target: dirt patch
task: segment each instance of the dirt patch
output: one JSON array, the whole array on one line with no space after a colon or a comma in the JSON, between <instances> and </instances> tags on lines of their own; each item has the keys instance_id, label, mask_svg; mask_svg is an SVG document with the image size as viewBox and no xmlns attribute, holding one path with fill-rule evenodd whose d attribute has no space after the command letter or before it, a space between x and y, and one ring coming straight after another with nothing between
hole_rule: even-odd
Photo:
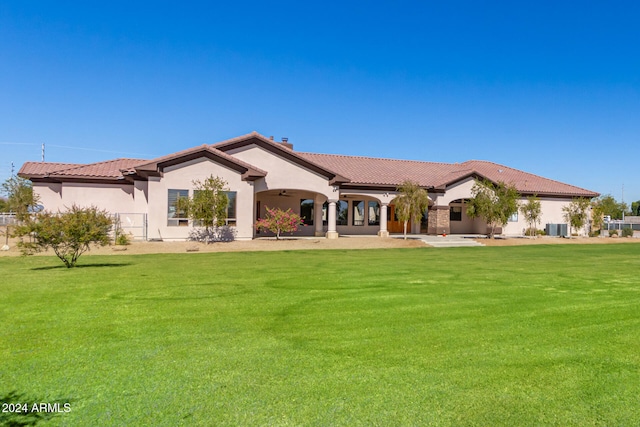
<instances>
[{"instance_id":1,"label":"dirt patch","mask_svg":"<svg viewBox=\"0 0 640 427\"><path fill-rule=\"evenodd\" d=\"M137 254L162 253L177 253L262 251L294 250L361 249L392 248L404 248L427 247L422 241L410 239L406 240L391 238L385 239L374 237L342 237L338 239L315 238L287 239L277 241L273 239L259 239L248 241L240 241L206 244L194 242L179 241L165 242L134 242L126 246L116 246L94 247L86 255ZM0 251L0 256L21 256L20 250L16 247L16 239L9 239L10 250L6 251ZM53 255L52 250L38 255ZM0 246L4 245L4 235L0 244Z\"/></svg>"},{"instance_id":2,"label":"dirt patch","mask_svg":"<svg viewBox=\"0 0 640 427\"><path fill-rule=\"evenodd\" d=\"M303 250L401 248L414 248L427 246L422 241L413 239L383 238L373 237L341 237L337 239L313 238L293 238L277 241L273 239L259 239L248 241L238 241L223 243L206 244L182 241L164 242L134 242L127 246L116 246L94 247L86 255L138 254L161 253L233 252L252 251ZM568 239L564 238L539 237L534 239L524 238L476 239L485 246L506 246L548 244L599 244L622 243L640 243L640 239L634 238L589 238L581 237ZM17 239L9 239L9 251L0 250L0 256L20 256L22 252L16 247ZM0 248L5 244L4 228L0 226ZM39 255L53 255L52 250Z\"/></svg>"}]
</instances>

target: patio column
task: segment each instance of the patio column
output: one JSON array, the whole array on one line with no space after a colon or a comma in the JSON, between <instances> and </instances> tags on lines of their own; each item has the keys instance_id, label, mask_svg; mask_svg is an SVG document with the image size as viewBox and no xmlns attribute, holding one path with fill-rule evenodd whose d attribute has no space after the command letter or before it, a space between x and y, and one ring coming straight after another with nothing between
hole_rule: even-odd
<instances>
[{"instance_id":1,"label":"patio column","mask_svg":"<svg viewBox=\"0 0 640 427\"><path fill-rule=\"evenodd\" d=\"M314 199L314 219L315 231L314 233L316 237L320 237L324 236L323 229L323 211L322 207L324 201L322 196L316 195Z\"/></svg>"},{"instance_id":2,"label":"patio column","mask_svg":"<svg viewBox=\"0 0 640 427\"><path fill-rule=\"evenodd\" d=\"M380 237L389 237L389 233L387 229L388 205L387 203L382 203L381 205L380 222L380 229L378 233L379 238Z\"/></svg>"},{"instance_id":3,"label":"patio column","mask_svg":"<svg viewBox=\"0 0 640 427\"><path fill-rule=\"evenodd\" d=\"M326 238L333 239L338 238L338 235L336 227L336 204L338 200L329 200L328 211L328 230L326 234Z\"/></svg>"}]
</instances>

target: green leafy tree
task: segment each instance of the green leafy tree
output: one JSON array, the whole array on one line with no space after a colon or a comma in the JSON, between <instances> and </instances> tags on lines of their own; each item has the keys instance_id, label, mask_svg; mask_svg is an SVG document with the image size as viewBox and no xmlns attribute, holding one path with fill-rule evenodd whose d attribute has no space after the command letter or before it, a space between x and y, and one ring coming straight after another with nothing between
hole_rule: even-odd
<instances>
[{"instance_id":1,"label":"green leafy tree","mask_svg":"<svg viewBox=\"0 0 640 427\"><path fill-rule=\"evenodd\" d=\"M2 183L2 192L7 196L6 207L9 211L16 214L16 218L18 221L22 221L29 216L30 210L38 204L39 200L38 196L33 192L32 183L28 180L17 176L13 176Z\"/></svg>"},{"instance_id":2,"label":"green leafy tree","mask_svg":"<svg viewBox=\"0 0 640 427\"><path fill-rule=\"evenodd\" d=\"M640 201L636 201L631 203L631 214L635 216L640 216Z\"/></svg>"},{"instance_id":3,"label":"green leafy tree","mask_svg":"<svg viewBox=\"0 0 640 427\"><path fill-rule=\"evenodd\" d=\"M588 210L591 205L590 199L584 198L574 198L571 203L562 208L564 219L569 223L571 236L573 233L573 229L577 230L584 226L588 219Z\"/></svg>"},{"instance_id":4,"label":"green leafy tree","mask_svg":"<svg viewBox=\"0 0 640 427\"><path fill-rule=\"evenodd\" d=\"M429 199L427 191L420 187L418 183L407 180L397 189L398 195L395 200L395 210L398 220L402 221L404 226L404 239L407 240L407 227L409 221L415 222L420 220L425 211L428 209Z\"/></svg>"},{"instance_id":5,"label":"green leafy tree","mask_svg":"<svg viewBox=\"0 0 640 427\"><path fill-rule=\"evenodd\" d=\"M610 195L603 195L596 199L593 203L594 206L597 206L597 210L603 215L609 215L613 219L623 219L623 213L628 212L628 207L625 203L616 201L614 197Z\"/></svg>"},{"instance_id":6,"label":"green leafy tree","mask_svg":"<svg viewBox=\"0 0 640 427\"><path fill-rule=\"evenodd\" d=\"M0 198L0 213L5 213L9 211L8 202L6 199L2 198Z\"/></svg>"},{"instance_id":7,"label":"green leafy tree","mask_svg":"<svg viewBox=\"0 0 640 427\"><path fill-rule=\"evenodd\" d=\"M272 208L266 207L266 217L259 219L256 223L256 228L260 230L267 230L276 234L276 240L280 240L281 233L291 233L297 231L299 226L303 225L303 221L301 217L293 212L290 208L285 211L278 208Z\"/></svg>"},{"instance_id":8,"label":"green leafy tree","mask_svg":"<svg viewBox=\"0 0 640 427\"><path fill-rule=\"evenodd\" d=\"M528 224L529 228L530 236L535 236L535 230L537 225L540 221L542 212L541 203L539 199L536 195L527 197L527 202L520 206L520 210Z\"/></svg>"},{"instance_id":9,"label":"green leafy tree","mask_svg":"<svg viewBox=\"0 0 640 427\"><path fill-rule=\"evenodd\" d=\"M68 268L74 267L79 257L85 252L89 250L91 244L103 246L109 244L109 235L112 225L112 218L107 212L94 206L87 208L81 208L74 204L65 212L53 213L45 211L27 217L16 229L16 234L23 237L28 236L27 241L23 240L17 244L25 255L41 252L51 248Z\"/></svg>"},{"instance_id":10,"label":"green leafy tree","mask_svg":"<svg viewBox=\"0 0 640 427\"><path fill-rule=\"evenodd\" d=\"M187 211L190 219L204 227L207 232L213 227L218 227L225 224L226 215L226 211L228 203L228 197L225 190L227 182L218 177L212 175L203 181L197 180L192 181L195 187L193 195L189 200Z\"/></svg>"},{"instance_id":11,"label":"green leafy tree","mask_svg":"<svg viewBox=\"0 0 640 427\"><path fill-rule=\"evenodd\" d=\"M603 226L604 222L604 210L603 212L604 207L602 204L598 203L598 199L591 202L591 209L592 231L601 230Z\"/></svg>"},{"instance_id":12,"label":"green leafy tree","mask_svg":"<svg viewBox=\"0 0 640 427\"><path fill-rule=\"evenodd\" d=\"M518 212L518 200L520 196L515 187L501 182L494 184L490 181L486 180L476 180L471 190L472 196L467 207L467 215L472 218L481 217L486 221L490 229L489 237L494 238L496 226L505 226L512 215Z\"/></svg>"},{"instance_id":13,"label":"green leafy tree","mask_svg":"<svg viewBox=\"0 0 640 427\"><path fill-rule=\"evenodd\" d=\"M195 226L204 227L204 230L196 230L190 234L190 239L208 243L219 240L215 233L216 229L225 225L227 210L229 199L225 190L227 182L220 178L212 175L204 180L195 180L191 182L195 186L192 197L178 197L175 204L177 215L190 218Z\"/></svg>"}]
</instances>

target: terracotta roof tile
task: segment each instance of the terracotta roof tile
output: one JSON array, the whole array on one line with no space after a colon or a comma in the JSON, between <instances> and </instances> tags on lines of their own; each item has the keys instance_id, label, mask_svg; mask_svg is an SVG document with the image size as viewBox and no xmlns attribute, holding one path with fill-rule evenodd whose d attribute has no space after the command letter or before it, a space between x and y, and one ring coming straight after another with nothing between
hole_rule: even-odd
<instances>
[{"instance_id":1,"label":"terracotta roof tile","mask_svg":"<svg viewBox=\"0 0 640 427\"><path fill-rule=\"evenodd\" d=\"M589 197L595 197L599 194L582 188L543 177L499 164L487 161L470 160L461 164L461 166L466 167L475 171L496 183L500 181L514 185L520 193L544 195L546 194L559 195Z\"/></svg>"},{"instance_id":2,"label":"terracotta roof tile","mask_svg":"<svg viewBox=\"0 0 640 427\"><path fill-rule=\"evenodd\" d=\"M121 171L131 168L146 161L147 160L121 158L112 160L82 165L77 165L73 167L55 171L49 174L50 177L74 177L81 178L85 177L90 178L100 178L117 179L123 176Z\"/></svg>"},{"instance_id":3,"label":"terracotta roof tile","mask_svg":"<svg viewBox=\"0 0 640 427\"><path fill-rule=\"evenodd\" d=\"M25 162L21 168L18 173L19 176L32 177L40 177L58 170L62 170L74 167L81 166L80 164L65 163L45 162Z\"/></svg>"},{"instance_id":4,"label":"terracotta roof tile","mask_svg":"<svg viewBox=\"0 0 640 427\"><path fill-rule=\"evenodd\" d=\"M480 175L494 182L504 182L514 185L519 192L525 194L577 196L588 197L597 197L597 193L581 188L549 179L491 162L474 160L458 164L454 164L418 161L388 159L354 156L307 153L297 153L301 156L313 162L336 172L350 179L351 183L371 185L398 186L405 180L412 180L424 187L446 187L468 176Z\"/></svg>"}]
</instances>

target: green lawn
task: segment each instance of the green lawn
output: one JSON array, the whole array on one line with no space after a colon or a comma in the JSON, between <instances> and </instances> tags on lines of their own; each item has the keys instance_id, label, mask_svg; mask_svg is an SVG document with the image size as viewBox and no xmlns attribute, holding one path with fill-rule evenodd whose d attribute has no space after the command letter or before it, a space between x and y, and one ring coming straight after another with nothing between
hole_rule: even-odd
<instances>
[{"instance_id":1,"label":"green lawn","mask_svg":"<svg viewBox=\"0 0 640 427\"><path fill-rule=\"evenodd\" d=\"M68 270L55 257L0 258L0 397L13 401L70 403L71 411L43 417L39 425L101 426L108 425L296 425L589 426L640 426L640 244L618 245L567 245L434 249L266 252L119 256L82 256L78 268ZM0 423L38 421L34 417L0 415Z\"/></svg>"}]
</instances>

